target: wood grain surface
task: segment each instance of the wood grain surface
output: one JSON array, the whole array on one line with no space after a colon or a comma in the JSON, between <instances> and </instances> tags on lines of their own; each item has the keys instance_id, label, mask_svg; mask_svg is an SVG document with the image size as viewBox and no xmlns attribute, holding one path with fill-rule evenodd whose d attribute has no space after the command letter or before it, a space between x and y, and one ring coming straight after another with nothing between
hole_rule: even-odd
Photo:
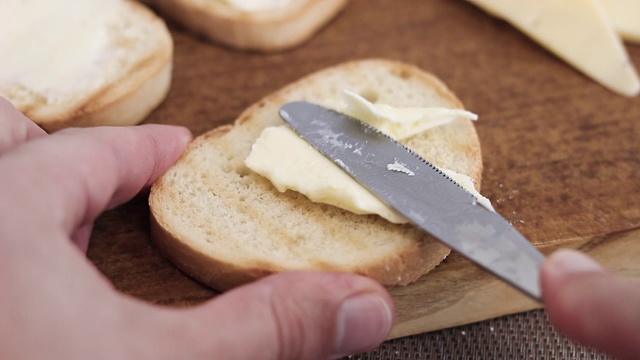
<instances>
[{"instance_id":1,"label":"wood grain surface","mask_svg":"<svg viewBox=\"0 0 640 360\"><path fill-rule=\"evenodd\" d=\"M343 12L308 43L290 51L274 54L239 52L192 36L175 24L170 24L175 43L175 61L172 88L165 102L147 119L148 123L176 124L188 127L196 135L231 121L247 106L288 83L311 72L346 60L380 57L413 63L438 76L458 95L467 108L481 116L476 125L482 145L485 168L482 192L494 202L495 208L538 247L547 253L559 247L579 247L593 254L611 270L640 279L640 98L625 98L610 92L565 64L507 24L460 0L352 0ZM214 297L217 293L194 282L159 255L149 240L149 219L145 193L130 202L101 216L95 226L89 251L89 257L120 291L152 303L188 307ZM397 323L391 337L396 337L468 323L541 306L483 272L454 253L442 265L410 286L391 290L397 304ZM634 63L640 67L640 45L626 44Z\"/></svg>"}]
</instances>

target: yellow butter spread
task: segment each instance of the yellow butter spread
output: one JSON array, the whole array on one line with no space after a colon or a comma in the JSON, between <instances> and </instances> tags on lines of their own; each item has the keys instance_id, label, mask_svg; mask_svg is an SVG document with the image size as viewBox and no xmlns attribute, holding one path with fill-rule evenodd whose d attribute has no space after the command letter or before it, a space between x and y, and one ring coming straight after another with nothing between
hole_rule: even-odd
<instances>
[{"instance_id":1,"label":"yellow butter spread","mask_svg":"<svg viewBox=\"0 0 640 360\"><path fill-rule=\"evenodd\" d=\"M345 106L338 111L356 118L373 126L397 140L402 140L425 131L434 127L445 124L457 118L463 118L471 120L477 120L477 115L468 111L461 109L453 109L437 107L407 107L401 108L395 107L385 104L374 104L355 92L345 90Z\"/></svg>"},{"instance_id":2,"label":"yellow butter spread","mask_svg":"<svg viewBox=\"0 0 640 360\"><path fill-rule=\"evenodd\" d=\"M253 146L251 153L245 161L246 165L254 171L270 180L279 191L293 190L301 193L313 201L333 205L357 214L377 214L392 222L399 223L407 222L403 216L383 203L375 196L356 182L348 175L296 134L285 125L266 128Z\"/></svg>"},{"instance_id":3,"label":"yellow butter spread","mask_svg":"<svg viewBox=\"0 0 640 360\"><path fill-rule=\"evenodd\" d=\"M314 202L329 204L357 214L376 214L394 223L405 223L409 221L358 183L285 125L266 128L254 144L251 152L245 161L246 165L255 172L270 180L279 191L292 190L301 193ZM416 129L426 129L441 125L458 117L476 118L475 114L460 110L451 115L454 109L425 108L396 108L386 105L373 104L355 93L346 92L346 106L338 110L358 118L386 131L392 136L399 134L401 139L417 134ZM450 170L441 169L451 178L479 198L478 203L492 210L490 202L476 191L472 179L465 175L456 173ZM404 172L411 176L411 171L399 163L387 164L387 170ZM432 118L424 114L435 114ZM401 117L407 113L406 119ZM427 124L413 124L422 122Z\"/></svg>"}]
</instances>

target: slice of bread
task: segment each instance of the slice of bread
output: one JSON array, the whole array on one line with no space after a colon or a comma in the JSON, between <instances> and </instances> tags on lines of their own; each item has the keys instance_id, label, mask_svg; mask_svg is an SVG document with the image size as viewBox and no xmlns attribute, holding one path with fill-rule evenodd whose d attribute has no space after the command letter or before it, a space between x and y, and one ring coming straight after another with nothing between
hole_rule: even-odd
<instances>
[{"instance_id":1,"label":"slice of bread","mask_svg":"<svg viewBox=\"0 0 640 360\"><path fill-rule=\"evenodd\" d=\"M51 2L43 0L30 2L8 0L0 5L0 19L8 35L0 40L0 49L3 54L11 54L0 59L0 94L8 99L22 112L49 132L72 126L119 125L131 125L139 123L165 98L171 83L173 43L165 23L145 6L133 1L123 0L86 0L81 2L66 0Z\"/></svg>"},{"instance_id":2,"label":"slice of bread","mask_svg":"<svg viewBox=\"0 0 640 360\"><path fill-rule=\"evenodd\" d=\"M189 146L179 161L152 186L150 197L152 237L162 253L181 269L201 282L219 290L224 290L275 272L298 269L309 269L357 273L369 276L388 286L408 284L435 267L449 254L450 249L411 224L396 225L374 215L357 215L329 205L314 203L302 195L291 191L281 193L267 180L248 169L244 162L255 140L266 127L284 124L277 112L281 105L294 100L304 100L328 105L342 99L344 89L352 90L371 100L395 106L432 106L462 109L462 103L435 77L409 64L379 59L368 59L344 63L310 75L266 97L244 111L233 125L222 126L198 137ZM405 144L437 165L469 176L479 185L481 178L482 165L479 141L473 125L469 120L459 119L408 139Z\"/></svg>"},{"instance_id":3,"label":"slice of bread","mask_svg":"<svg viewBox=\"0 0 640 360\"><path fill-rule=\"evenodd\" d=\"M253 50L265 52L272 52L285 50L304 43L329 21L347 4L347 0L273 0L251 1L240 7L244 0L212 0L208 1L192 0L142 0L159 11L162 15L174 20L191 31L204 36L208 39L241 50ZM255 8L248 7L249 3L261 5Z\"/></svg>"}]
</instances>

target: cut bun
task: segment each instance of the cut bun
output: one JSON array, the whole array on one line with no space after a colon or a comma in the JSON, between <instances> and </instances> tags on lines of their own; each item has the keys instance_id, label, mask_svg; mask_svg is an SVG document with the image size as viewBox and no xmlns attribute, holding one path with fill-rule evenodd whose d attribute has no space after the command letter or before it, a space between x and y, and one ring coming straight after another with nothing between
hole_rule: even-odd
<instances>
[{"instance_id":1,"label":"cut bun","mask_svg":"<svg viewBox=\"0 0 640 360\"><path fill-rule=\"evenodd\" d=\"M314 73L264 98L244 111L233 125L222 126L198 137L190 144L179 161L153 184L150 195L152 237L159 250L178 267L204 284L221 291L275 272L303 269L348 272L366 275L387 286L407 285L435 267L449 254L450 249L411 224L399 225L391 223L375 215L357 215L329 205L314 203L302 195L291 191L281 193L266 179L248 169L244 162L255 140L266 127L284 124L278 114L279 106L291 101L302 100L328 105L342 99L344 89L352 90L378 102L396 106L432 106L462 109L462 104L446 86L434 76L408 64L380 59L369 59L345 63ZM457 119L452 122L408 139L405 144L438 166L468 175L480 186L482 165L479 141L473 125L469 120Z\"/></svg>"},{"instance_id":2,"label":"cut bun","mask_svg":"<svg viewBox=\"0 0 640 360\"><path fill-rule=\"evenodd\" d=\"M17 38L36 41L41 40L43 32L56 35L44 36L44 47L56 48L55 58L48 56L36 57L32 55L40 50L10 41L0 42L0 47L8 51L14 59L28 63L25 68L15 62L0 69L0 94L13 103L17 108L47 131L52 132L67 127L81 127L103 125L133 125L140 122L165 99L170 87L172 70L173 44L171 36L164 22L142 4L129 0L89 1L76 5L72 11L63 4L43 2L37 5L11 0L8 5L13 16L22 17L21 21L37 23L31 27L22 26L20 21L10 22L7 29ZM53 13L31 14L32 6L52 6ZM75 62L74 69L69 69L67 64ZM43 73L39 78L31 75L38 72ZM83 38L83 32L91 33Z\"/></svg>"},{"instance_id":3,"label":"cut bun","mask_svg":"<svg viewBox=\"0 0 640 360\"><path fill-rule=\"evenodd\" d=\"M285 5L269 9L257 10L249 10L236 7L232 2L221 0L202 1L196 0L143 0L148 4L157 9L162 15L179 23L187 29L205 37L210 40L241 50L252 50L266 52L280 51L300 45L312 37L317 31L334 17L347 4L347 0L292 0Z\"/></svg>"}]
</instances>

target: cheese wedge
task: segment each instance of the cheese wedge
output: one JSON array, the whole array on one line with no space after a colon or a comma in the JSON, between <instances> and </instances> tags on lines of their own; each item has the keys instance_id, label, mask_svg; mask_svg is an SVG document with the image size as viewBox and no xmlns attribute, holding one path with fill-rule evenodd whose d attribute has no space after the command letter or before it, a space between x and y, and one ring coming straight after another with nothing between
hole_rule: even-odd
<instances>
[{"instance_id":1,"label":"cheese wedge","mask_svg":"<svg viewBox=\"0 0 640 360\"><path fill-rule=\"evenodd\" d=\"M633 42L640 43L640 0L599 0L599 1L611 22L613 27L624 40Z\"/></svg>"},{"instance_id":2,"label":"cheese wedge","mask_svg":"<svg viewBox=\"0 0 640 360\"><path fill-rule=\"evenodd\" d=\"M467 0L488 12L512 24L553 53L573 66L580 71L614 92L627 96L636 96L640 91L640 79L620 39L612 27L598 0L523 0L519 1L503 0Z\"/></svg>"}]
</instances>

